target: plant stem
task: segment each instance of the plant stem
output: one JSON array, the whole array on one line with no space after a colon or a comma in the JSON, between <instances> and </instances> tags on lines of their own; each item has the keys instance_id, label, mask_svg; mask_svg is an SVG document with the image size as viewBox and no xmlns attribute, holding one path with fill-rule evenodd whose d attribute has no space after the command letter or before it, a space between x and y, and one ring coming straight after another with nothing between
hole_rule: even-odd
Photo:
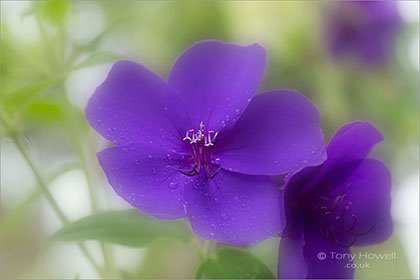
<instances>
[{"instance_id":1,"label":"plant stem","mask_svg":"<svg viewBox=\"0 0 420 280\"><path fill-rule=\"evenodd\" d=\"M50 192L47 186L48 185L46 181L41 174L41 173L27 152L19 137L11 131L11 127L2 113L1 117L2 123L11 134L10 136L19 151L25 159L32 171L35 177L38 182L38 185L50 204L60 220L64 225L69 223L69 221ZM81 243L77 243L84 256L85 256L101 276L103 271L90 254L85 246Z\"/></svg>"}]
</instances>

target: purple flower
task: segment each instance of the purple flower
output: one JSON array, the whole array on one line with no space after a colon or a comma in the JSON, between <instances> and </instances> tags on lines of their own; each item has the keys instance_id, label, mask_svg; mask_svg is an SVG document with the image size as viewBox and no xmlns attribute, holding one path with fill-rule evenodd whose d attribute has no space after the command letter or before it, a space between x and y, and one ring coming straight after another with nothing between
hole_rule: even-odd
<instances>
[{"instance_id":1,"label":"purple flower","mask_svg":"<svg viewBox=\"0 0 420 280\"><path fill-rule=\"evenodd\" d=\"M389 170L381 161L371 158L366 158L375 144L383 140L383 136L373 126L366 122L355 122L346 125L337 131L327 147L327 153L328 159L321 165L317 167L307 167L289 179L284 188L282 203L284 207L286 219L286 227L282 234L279 250L278 278L352 278L354 271L348 258L340 259L345 253L350 254L350 246L364 246L384 241L392 234L393 228L390 212L391 203L390 199L391 179Z\"/></svg>"},{"instance_id":2,"label":"purple flower","mask_svg":"<svg viewBox=\"0 0 420 280\"><path fill-rule=\"evenodd\" d=\"M387 61L396 33L401 21L397 8L397 1L338 1L332 10L327 25L327 39L331 53L336 58L350 57L359 59L363 63L367 65L378 65Z\"/></svg>"},{"instance_id":3,"label":"purple flower","mask_svg":"<svg viewBox=\"0 0 420 280\"><path fill-rule=\"evenodd\" d=\"M287 90L267 92L253 97L264 71L266 60L265 50L256 43L246 47L215 41L203 41L193 45L183 52L174 63L167 82L144 67L131 61L120 61L114 65L105 81L97 89L89 101L85 112L87 121L97 132L116 145L98 153L99 162L116 193L133 206L151 216L167 219L188 218L195 233L200 237L238 245L255 243L282 231L284 218L279 211L280 192L268 175L293 173L309 165L319 165L325 158L323 136L319 127L319 113L311 102L299 93Z\"/></svg>"}]
</instances>

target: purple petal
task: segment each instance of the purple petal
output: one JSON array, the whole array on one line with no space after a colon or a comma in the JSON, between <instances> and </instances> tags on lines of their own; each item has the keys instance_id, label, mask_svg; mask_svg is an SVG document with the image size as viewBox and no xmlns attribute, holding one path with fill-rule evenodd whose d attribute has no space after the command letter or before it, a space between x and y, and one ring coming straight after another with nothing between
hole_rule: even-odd
<instances>
[{"instance_id":1,"label":"purple petal","mask_svg":"<svg viewBox=\"0 0 420 280\"><path fill-rule=\"evenodd\" d=\"M324 164L324 168L328 169L329 166L334 166L353 161L364 159L370 152L375 145L384 139L380 132L368 122L362 122L358 121L358 122L349 123L340 128L335 134L327 146L327 152L328 158Z\"/></svg>"},{"instance_id":2,"label":"purple petal","mask_svg":"<svg viewBox=\"0 0 420 280\"><path fill-rule=\"evenodd\" d=\"M300 194L302 189L314 178L319 171L321 166L314 166L310 167L306 167L299 172L289 178L285 185L281 194L281 205L284 207L280 209L284 212L286 223L285 228L281 236L284 237L289 236L289 231L295 227L295 223L296 217L300 215L295 212L293 208L293 203L295 203L298 198Z\"/></svg>"},{"instance_id":3,"label":"purple petal","mask_svg":"<svg viewBox=\"0 0 420 280\"><path fill-rule=\"evenodd\" d=\"M384 139L380 132L368 122L362 122L358 121L344 125L337 131L327 146L326 150L328 158L323 164L321 169L311 182L306 183L305 190L314 189L320 189L333 188L344 183L354 170L365 158L376 144Z\"/></svg>"},{"instance_id":4,"label":"purple petal","mask_svg":"<svg viewBox=\"0 0 420 280\"><path fill-rule=\"evenodd\" d=\"M173 219L185 216L182 197L182 191L185 184L190 181L188 177L173 169L176 168L185 170L191 168L191 162L176 154L168 153L162 153L159 148L153 148L139 144L129 144L129 145L113 147L104 150L98 153L99 162L103 169L107 177L109 183L114 189L117 194L133 206L151 216L167 219Z\"/></svg>"},{"instance_id":5,"label":"purple petal","mask_svg":"<svg viewBox=\"0 0 420 280\"><path fill-rule=\"evenodd\" d=\"M348 279L353 278L354 270L351 266L352 262L349 258L351 252L348 248L344 248L336 244L322 238L318 229L313 227L307 223L305 223L305 245L303 249L304 256L307 266L308 275L307 276L308 279ZM345 253L348 258L343 258L339 259L340 256L344 256ZM338 258L336 254L340 255Z\"/></svg>"},{"instance_id":6,"label":"purple petal","mask_svg":"<svg viewBox=\"0 0 420 280\"><path fill-rule=\"evenodd\" d=\"M339 187L335 189L333 194L344 192L345 196L343 203L351 203L347 211L343 216L344 228L349 229L347 234L341 223L337 225L337 238L340 240L352 240L354 234L358 234L354 245L370 245L382 242L389 238L393 231L393 224L391 216L391 199L390 195L391 187L391 177L390 172L386 165L380 161L375 159L366 159L354 170L348 180Z\"/></svg>"},{"instance_id":7,"label":"purple petal","mask_svg":"<svg viewBox=\"0 0 420 280\"><path fill-rule=\"evenodd\" d=\"M174 111L175 107L173 106L176 102L170 104L165 101L176 100L176 93L170 90L169 86L158 76L142 66L132 61L118 61L112 68L106 79L96 90L90 99L85 110L86 120L96 131L107 139L115 144L121 145L133 143L141 143L158 142L167 147L170 146L178 150L185 149L182 139L187 128L176 126L181 122L179 116Z\"/></svg>"},{"instance_id":8,"label":"purple petal","mask_svg":"<svg viewBox=\"0 0 420 280\"><path fill-rule=\"evenodd\" d=\"M306 278L307 274L307 267L305 259L303 253L303 248L305 244L304 231L303 220L298 218L292 232L289 233L288 237L281 239L279 247L278 260L278 267L277 279L302 279Z\"/></svg>"},{"instance_id":9,"label":"purple petal","mask_svg":"<svg viewBox=\"0 0 420 280\"><path fill-rule=\"evenodd\" d=\"M305 96L293 91L283 90L264 93L254 97L244 113L232 129L220 137L215 144L214 155L217 163L226 169L241 173L259 175L268 175L291 174L307 166L317 165L323 162L325 158L323 135L319 126L319 114L315 106Z\"/></svg>"},{"instance_id":10,"label":"purple petal","mask_svg":"<svg viewBox=\"0 0 420 280\"><path fill-rule=\"evenodd\" d=\"M282 229L284 222L284 217L281 217L279 201L280 192L270 178L266 176L252 176L229 172L221 169L213 179L206 180L203 176L199 176L195 182L185 187L184 194L186 212L191 224L193 230L200 238L207 239L211 239L235 245L244 245L253 244L279 233Z\"/></svg>"},{"instance_id":11,"label":"purple petal","mask_svg":"<svg viewBox=\"0 0 420 280\"><path fill-rule=\"evenodd\" d=\"M248 104L248 99L252 97L257 89L266 64L266 52L259 44L253 44L245 47L218 41L202 41L191 46L180 55L174 64L169 77L169 85L178 90L186 105L186 112L192 118L193 128L198 128L201 121L210 129L217 131L231 127Z\"/></svg>"}]
</instances>

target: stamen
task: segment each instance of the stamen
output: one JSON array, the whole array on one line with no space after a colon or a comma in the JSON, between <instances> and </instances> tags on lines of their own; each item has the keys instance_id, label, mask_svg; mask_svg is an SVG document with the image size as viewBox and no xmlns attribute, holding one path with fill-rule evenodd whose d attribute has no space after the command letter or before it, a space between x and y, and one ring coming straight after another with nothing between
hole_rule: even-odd
<instances>
[{"instance_id":1,"label":"stamen","mask_svg":"<svg viewBox=\"0 0 420 280\"><path fill-rule=\"evenodd\" d=\"M198 132L193 129L186 130L186 136L182 139L190 145L192 158L194 161L194 165L191 170L181 170L174 168L176 170L186 175L191 176L198 175L201 171L202 166L205 171L206 178L209 179L213 178L217 174L220 168L213 173L213 175L210 171L210 167L214 165L211 161L211 150L213 146L214 148L216 138L219 133L212 130L206 131L204 123L200 122L199 128Z\"/></svg>"},{"instance_id":2,"label":"stamen","mask_svg":"<svg viewBox=\"0 0 420 280\"><path fill-rule=\"evenodd\" d=\"M303 200L305 201L309 201L310 210L307 214L318 220L319 226L319 230L321 237L339 245L339 246L348 248L355 244L357 238L370 232L376 225L371 226L366 232L355 232L357 221L357 216L353 213L348 213L352 202L348 201L346 193L350 185L349 183L339 194L331 194L331 187L329 187L327 193L317 193L307 194L310 195ZM350 214L351 219L350 226L347 222ZM338 239L350 239L349 243Z\"/></svg>"}]
</instances>

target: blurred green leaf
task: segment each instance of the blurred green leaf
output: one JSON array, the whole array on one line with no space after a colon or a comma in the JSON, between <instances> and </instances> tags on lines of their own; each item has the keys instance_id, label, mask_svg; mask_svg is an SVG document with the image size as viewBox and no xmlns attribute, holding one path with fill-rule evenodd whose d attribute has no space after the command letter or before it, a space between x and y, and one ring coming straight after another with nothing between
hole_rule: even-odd
<instances>
[{"instance_id":1,"label":"blurred green leaf","mask_svg":"<svg viewBox=\"0 0 420 280\"><path fill-rule=\"evenodd\" d=\"M25 17L32 14L39 15L43 18L47 20L54 25L58 25L64 23L67 13L69 9L69 1L35 1L30 8L26 13L24 13L22 17Z\"/></svg>"},{"instance_id":2,"label":"blurred green leaf","mask_svg":"<svg viewBox=\"0 0 420 280\"><path fill-rule=\"evenodd\" d=\"M73 68L73 71L76 70L83 68L94 66L105 63L112 62L116 60L124 58L124 57L113 53L104 51L105 52L98 52L93 54L86 59L82 62Z\"/></svg>"},{"instance_id":3,"label":"blurred green leaf","mask_svg":"<svg viewBox=\"0 0 420 280\"><path fill-rule=\"evenodd\" d=\"M233 249L230 248L219 251L214 259L213 258L209 259L202 263L196 273L195 278L200 279L274 279L275 277L273 274L263 262L253 255L243 250Z\"/></svg>"},{"instance_id":4,"label":"blurred green leaf","mask_svg":"<svg viewBox=\"0 0 420 280\"><path fill-rule=\"evenodd\" d=\"M24 117L27 121L36 122L64 125L66 121L65 113L63 107L64 105L59 102L52 100L41 100L30 104L30 105L26 111Z\"/></svg>"},{"instance_id":5,"label":"blurred green leaf","mask_svg":"<svg viewBox=\"0 0 420 280\"><path fill-rule=\"evenodd\" d=\"M355 270L355 279L413 279L413 276L410 272L409 262L405 251L400 241L394 234L387 242L376 245L367 247L352 247L352 253L356 255L354 262L360 267ZM386 254L391 254L394 253L394 259L381 259L380 256L384 256ZM370 259L364 256L369 253L374 258Z\"/></svg>"},{"instance_id":6,"label":"blurred green leaf","mask_svg":"<svg viewBox=\"0 0 420 280\"><path fill-rule=\"evenodd\" d=\"M142 247L154 240L161 237L172 237L184 241L189 241L192 235L188 228L181 221L163 221L159 219L150 218L136 210L113 211L103 212L86 217L69 224L65 226L53 235L51 239L55 241L73 241L96 240L104 242L109 242L132 247Z\"/></svg>"}]
</instances>

